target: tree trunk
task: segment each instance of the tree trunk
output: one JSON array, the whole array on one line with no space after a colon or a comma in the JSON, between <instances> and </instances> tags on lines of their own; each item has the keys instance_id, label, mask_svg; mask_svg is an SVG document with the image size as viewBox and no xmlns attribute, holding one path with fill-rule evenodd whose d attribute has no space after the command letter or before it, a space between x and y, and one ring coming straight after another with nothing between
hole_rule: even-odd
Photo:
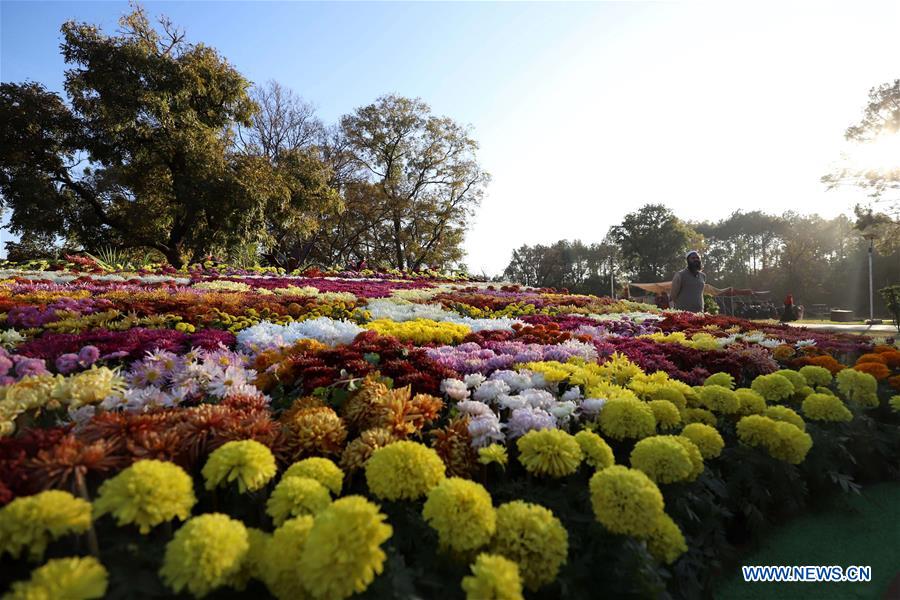
<instances>
[{"instance_id":1,"label":"tree trunk","mask_svg":"<svg viewBox=\"0 0 900 600\"><path fill-rule=\"evenodd\" d=\"M395 260L397 268L401 270L405 268L404 254L400 237L401 231L401 222L399 218L395 216L393 220L394 240Z\"/></svg>"},{"instance_id":2,"label":"tree trunk","mask_svg":"<svg viewBox=\"0 0 900 600\"><path fill-rule=\"evenodd\" d=\"M181 252L179 248L167 248L164 254L170 264L177 269L183 268L185 262Z\"/></svg>"}]
</instances>

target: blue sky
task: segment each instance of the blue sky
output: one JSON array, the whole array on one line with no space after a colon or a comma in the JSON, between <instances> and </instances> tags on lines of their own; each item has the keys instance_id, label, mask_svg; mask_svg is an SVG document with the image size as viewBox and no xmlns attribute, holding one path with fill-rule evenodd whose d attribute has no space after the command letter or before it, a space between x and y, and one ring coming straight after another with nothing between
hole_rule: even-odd
<instances>
[{"instance_id":1,"label":"blue sky","mask_svg":"<svg viewBox=\"0 0 900 600\"><path fill-rule=\"evenodd\" d=\"M565 238L599 242L609 227L646 202L664 202L685 219L722 218L735 209L814 212L829 216L850 210L865 194L851 190L826 192L818 180L844 151L843 130L861 114L869 87L900 76L900 3L435 3L146 2L150 15L163 13L188 31L188 39L213 45L252 81L278 80L317 106L320 117L328 123L387 92L422 98L437 112L473 126L482 163L494 179L465 243L472 271L501 272L515 247ZM128 7L126 2L1 2L0 76L3 81L35 80L60 90L65 66L58 52L60 23L69 18L91 22L111 31Z\"/></svg>"}]
</instances>

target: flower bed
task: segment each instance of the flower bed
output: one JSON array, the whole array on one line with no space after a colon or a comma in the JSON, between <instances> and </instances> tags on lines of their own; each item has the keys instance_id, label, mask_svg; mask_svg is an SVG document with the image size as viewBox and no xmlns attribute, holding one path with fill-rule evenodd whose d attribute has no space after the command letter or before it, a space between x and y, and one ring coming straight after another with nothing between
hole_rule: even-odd
<instances>
[{"instance_id":1,"label":"flower bed","mask_svg":"<svg viewBox=\"0 0 900 600\"><path fill-rule=\"evenodd\" d=\"M617 596L694 598L709 593L719 572L748 542L830 494L852 492L866 482L896 478L900 446L900 350L865 338L666 311L630 302L427 274L247 271L211 264L184 271L107 272L5 271L0 286L0 565L15 594L78 598L266 594L281 598L409 597L534 598Z\"/></svg>"}]
</instances>

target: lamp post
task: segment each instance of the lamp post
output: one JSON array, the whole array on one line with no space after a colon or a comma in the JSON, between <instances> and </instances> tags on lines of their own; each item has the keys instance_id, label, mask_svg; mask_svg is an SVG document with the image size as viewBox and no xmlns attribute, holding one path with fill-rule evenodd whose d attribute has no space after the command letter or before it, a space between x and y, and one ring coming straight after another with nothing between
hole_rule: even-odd
<instances>
[{"instance_id":1,"label":"lamp post","mask_svg":"<svg viewBox=\"0 0 900 600\"><path fill-rule=\"evenodd\" d=\"M610 276L610 280L611 292L610 296L614 301L616 298L614 283L614 269L613 258L611 255L609 259Z\"/></svg>"},{"instance_id":2,"label":"lamp post","mask_svg":"<svg viewBox=\"0 0 900 600\"><path fill-rule=\"evenodd\" d=\"M874 241L875 235L872 233L868 233L863 236L869 242L868 255L869 299L870 316L866 323L868 325L881 324L882 322L879 318L877 321L874 317L874 305L873 282L873 263Z\"/></svg>"}]
</instances>

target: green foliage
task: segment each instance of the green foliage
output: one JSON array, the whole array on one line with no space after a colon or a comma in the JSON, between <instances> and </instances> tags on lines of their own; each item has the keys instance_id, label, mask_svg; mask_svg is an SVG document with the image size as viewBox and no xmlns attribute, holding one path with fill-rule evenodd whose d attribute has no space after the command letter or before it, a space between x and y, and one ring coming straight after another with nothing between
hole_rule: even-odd
<instances>
[{"instance_id":1,"label":"green foliage","mask_svg":"<svg viewBox=\"0 0 900 600\"><path fill-rule=\"evenodd\" d=\"M703 298L704 302L704 312L710 314L719 314L719 307L712 295L704 294Z\"/></svg>"},{"instance_id":2,"label":"green foliage","mask_svg":"<svg viewBox=\"0 0 900 600\"><path fill-rule=\"evenodd\" d=\"M233 131L238 124L248 125L257 108L248 94L249 82L213 49L202 44L187 44L184 34L163 18L160 31L152 26L142 9L138 8L121 18L119 34L108 36L92 25L70 21L63 25L61 51L68 66L64 82L70 105L36 83L0 84L0 116L6 124L0 149L0 190L5 208L11 208L10 230L25 237L60 236L90 248L103 247L156 249L173 265L249 242L271 243L277 234L264 226L270 218L302 232L316 228L315 211L337 200L335 192L327 187L328 169L306 157L289 154L273 162L264 156L234 152Z\"/></svg>"},{"instance_id":3,"label":"green foliage","mask_svg":"<svg viewBox=\"0 0 900 600\"><path fill-rule=\"evenodd\" d=\"M350 218L351 239L356 239L356 247L368 249L362 258L374 263L383 262L395 268L417 270L424 266L444 267L462 260L461 246L468 222L490 178L477 162L475 154L478 146L469 129L448 118L433 115L429 106L421 100L388 95L343 117L340 125L342 137L354 164L360 172L360 181L345 191L348 210L341 218ZM368 203L368 208L359 216L352 208Z\"/></svg>"},{"instance_id":4,"label":"green foliage","mask_svg":"<svg viewBox=\"0 0 900 600\"><path fill-rule=\"evenodd\" d=\"M670 280L672 275L685 267L685 253L693 247L699 246L702 239L692 228L677 218L671 210L661 204L648 204L636 211L625 216L621 224L610 228L607 238L610 242L618 245L624 267L634 281L651 282Z\"/></svg>"},{"instance_id":5,"label":"green foliage","mask_svg":"<svg viewBox=\"0 0 900 600\"><path fill-rule=\"evenodd\" d=\"M899 332L900 330L900 284L894 284L881 289L880 292L884 301L885 305L889 311Z\"/></svg>"},{"instance_id":6,"label":"green foliage","mask_svg":"<svg viewBox=\"0 0 900 600\"><path fill-rule=\"evenodd\" d=\"M609 295L611 258L615 255L616 249L608 244L597 244L585 245L579 239L572 242L562 240L550 246L538 245L532 246L524 245L513 251L511 259L503 274L505 279L534 287L565 288L575 293Z\"/></svg>"}]
</instances>

